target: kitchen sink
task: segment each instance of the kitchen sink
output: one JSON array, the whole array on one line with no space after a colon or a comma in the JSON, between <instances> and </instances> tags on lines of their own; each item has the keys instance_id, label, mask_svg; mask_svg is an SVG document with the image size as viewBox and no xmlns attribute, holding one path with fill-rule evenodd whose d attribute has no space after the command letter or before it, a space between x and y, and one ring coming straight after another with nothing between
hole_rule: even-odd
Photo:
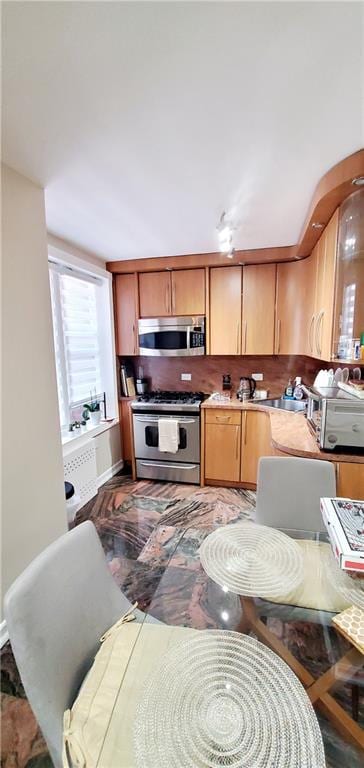
<instances>
[{"instance_id":1,"label":"kitchen sink","mask_svg":"<svg viewBox=\"0 0 364 768\"><path fill-rule=\"evenodd\" d=\"M297 412L306 410L307 401L290 400L282 398L276 399L267 399L261 402L261 405L265 405L271 407L288 411L292 411Z\"/></svg>"}]
</instances>

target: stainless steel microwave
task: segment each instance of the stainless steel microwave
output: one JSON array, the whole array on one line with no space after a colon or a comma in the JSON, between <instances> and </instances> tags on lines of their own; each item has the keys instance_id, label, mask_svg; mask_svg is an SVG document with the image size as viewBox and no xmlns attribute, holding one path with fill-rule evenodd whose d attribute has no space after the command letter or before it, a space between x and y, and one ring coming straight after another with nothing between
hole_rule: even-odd
<instances>
[{"instance_id":1,"label":"stainless steel microwave","mask_svg":"<svg viewBox=\"0 0 364 768\"><path fill-rule=\"evenodd\" d=\"M350 395L337 388L324 388L310 389L303 387L308 397L307 420L316 437L318 444L322 450L331 450L343 448L360 449L364 450L364 401Z\"/></svg>"},{"instance_id":2,"label":"stainless steel microwave","mask_svg":"<svg viewBox=\"0 0 364 768\"><path fill-rule=\"evenodd\" d=\"M147 356L192 356L205 354L205 317L174 317L143 319L138 321L139 354Z\"/></svg>"}]
</instances>

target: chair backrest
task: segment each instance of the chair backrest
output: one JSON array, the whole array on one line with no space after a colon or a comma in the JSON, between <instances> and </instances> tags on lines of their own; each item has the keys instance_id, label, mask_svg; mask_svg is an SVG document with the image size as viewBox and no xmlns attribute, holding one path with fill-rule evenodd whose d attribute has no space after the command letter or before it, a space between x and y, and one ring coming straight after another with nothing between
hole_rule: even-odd
<instances>
[{"instance_id":1,"label":"chair backrest","mask_svg":"<svg viewBox=\"0 0 364 768\"><path fill-rule=\"evenodd\" d=\"M334 467L331 462L313 459L286 457L265 457L260 459L258 471L256 513L255 518L258 523L273 527L312 531L326 531L320 511L320 497L336 495L336 484Z\"/></svg>"},{"instance_id":2,"label":"chair backrest","mask_svg":"<svg viewBox=\"0 0 364 768\"><path fill-rule=\"evenodd\" d=\"M117 587L107 566L103 550L96 529L91 522L87 521L61 537L36 558L12 585L5 596L4 607L11 645L27 697L42 730L56 768L62 765L62 745L63 711L72 705L82 681L92 662L102 634L130 607L130 603Z\"/></svg>"}]
</instances>

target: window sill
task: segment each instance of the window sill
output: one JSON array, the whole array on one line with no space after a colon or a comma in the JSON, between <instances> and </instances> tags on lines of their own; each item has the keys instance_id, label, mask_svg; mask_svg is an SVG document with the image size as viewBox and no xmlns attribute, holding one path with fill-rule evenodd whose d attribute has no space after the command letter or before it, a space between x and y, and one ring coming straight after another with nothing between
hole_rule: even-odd
<instances>
[{"instance_id":1,"label":"window sill","mask_svg":"<svg viewBox=\"0 0 364 768\"><path fill-rule=\"evenodd\" d=\"M101 421L99 425L87 427L85 431L76 430L62 434L62 440L63 454L67 453L69 448L74 446L77 442L77 445L82 445L82 442L87 442L91 437L93 438L115 426L119 423L119 418L106 421Z\"/></svg>"}]
</instances>

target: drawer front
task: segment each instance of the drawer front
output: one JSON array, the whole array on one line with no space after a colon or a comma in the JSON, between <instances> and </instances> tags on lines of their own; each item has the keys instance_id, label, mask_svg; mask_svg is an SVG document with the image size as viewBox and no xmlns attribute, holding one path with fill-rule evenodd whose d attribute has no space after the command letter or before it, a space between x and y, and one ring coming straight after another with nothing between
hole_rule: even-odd
<instances>
[{"instance_id":1,"label":"drawer front","mask_svg":"<svg viewBox=\"0 0 364 768\"><path fill-rule=\"evenodd\" d=\"M152 461L137 459L136 464L136 470L137 478L142 478L156 480L163 480L171 482L179 482L184 483L199 484L200 480L200 467L199 463L193 464L188 464L168 461L164 462Z\"/></svg>"},{"instance_id":2,"label":"drawer front","mask_svg":"<svg viewBox=\"0 0 364 768\"><path fill-rule=\"evenodd\" d=\"M213 409L206 409L205 414L205 422L209 424L216 424L237 425L241 425L241 411L239 410L237 411L225 409L211 410Z\"/></svg>"}]
</instances>

